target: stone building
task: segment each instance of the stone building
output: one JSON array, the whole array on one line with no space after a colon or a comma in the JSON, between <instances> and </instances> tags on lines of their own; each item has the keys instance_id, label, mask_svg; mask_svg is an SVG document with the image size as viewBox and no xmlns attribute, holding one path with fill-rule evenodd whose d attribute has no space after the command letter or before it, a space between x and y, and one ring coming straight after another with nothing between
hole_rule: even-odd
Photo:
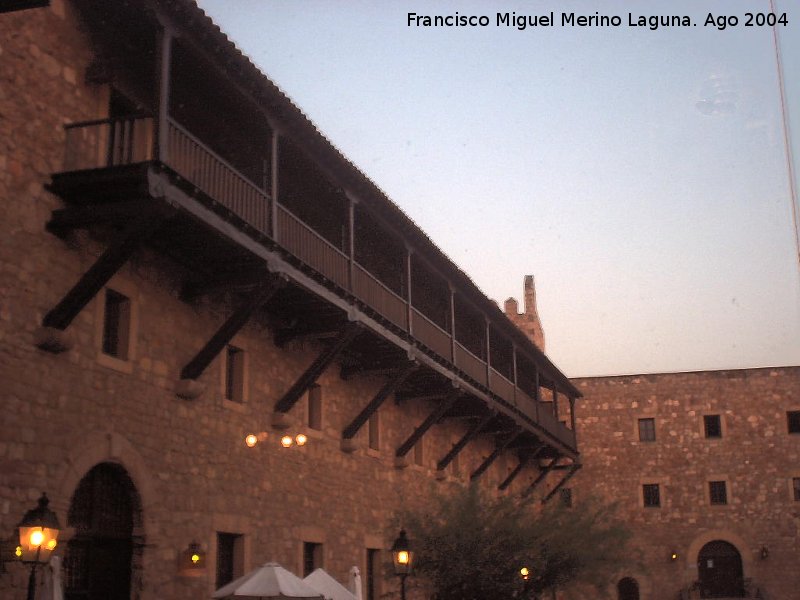
<instances>
[{"instance_id":1,"label":"stone building","mask_svg":"<svg viewBox=\"0 0 800 600\"><path fill-rule=\"evenodd\" d=\"M504 312L517 326L521 330L525 333L542 352L545 352L545 346L544 333L538 313L536 301L534 275L527 275L524 279L523 304L524 310L520 314L517 300L511 297L506 300L504 304Z\"/></svg>"},{"instance_id":2,"label":"stone building","mask_svg":"<svg viewBox=\"0 0 800 600\"><path fill-rule=\"evenodd\" d=\"M287 97L250 63L191 0L10 0L0 4L0 390L0 538L11 539L21 517L45 490L63 528L59 543L67 600L199 598L254 566L272 559L301 574L321 565L342 582L353 564L362 568L368 600L396 589L397 580L383 576L384 553L397 533L396 513L425 504L442 489L475 480L489 488L550 498L580 465L574 433L574 406L581 393L366 176L337 151ZM21 598L27 577L21 565L11 562L0 576L0 598ZM179 568L179 560L193 542L206 554L206 571Z\"/></svg>"},{"instance_id":3,"label":"stone building","mask_svg":"<svg viewBox=\"0 0 800 600\"><path fill-rule=\"evenodd\" d=\"M576 502L589 493L615 500L633 532L631 555L636 562L612 575L608 598L652 600L711 597L760 597L772 600L796 600L800 593L800 367L786 367L572 379L583 395L576 426L585 466L572 485Z\"/></svg>"}]
</instances>

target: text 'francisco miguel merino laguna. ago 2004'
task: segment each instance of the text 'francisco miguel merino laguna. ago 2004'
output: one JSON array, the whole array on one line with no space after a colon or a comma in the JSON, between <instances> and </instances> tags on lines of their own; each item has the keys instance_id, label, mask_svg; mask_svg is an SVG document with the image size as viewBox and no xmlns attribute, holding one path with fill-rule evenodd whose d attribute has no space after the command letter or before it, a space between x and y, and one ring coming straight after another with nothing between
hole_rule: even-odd
<instances>
[{"instance_id":1,"label":"text 'francisco miguel merino laguna. ago 2004'","mask_svg":"<svg viewBox=\"0 0 800 600\"><path fill-rule=\"evenodd\" d=\"M411 12L407 13L407 26L413 27L505 27L517 29L521 31L532 28L560 26L565 27L640 27L656 30L663 27L691 27L700 24L704 27L711 27L721 30L731 27L742 26L753 27L780 25L786 26L789 22L786 13L746 13L739 15L716 15L709 12L704 19L693 20L689 15L638 15L627 12L627 20L619 15L605 15L598 12L586 15L569 12L562 12L557 19L555 13L551 12L539 15L518 14L514 12L496 13L494 19L487 15L464 15L457 12L449 15L424 15Z\"/></svg>"}]
</instances>

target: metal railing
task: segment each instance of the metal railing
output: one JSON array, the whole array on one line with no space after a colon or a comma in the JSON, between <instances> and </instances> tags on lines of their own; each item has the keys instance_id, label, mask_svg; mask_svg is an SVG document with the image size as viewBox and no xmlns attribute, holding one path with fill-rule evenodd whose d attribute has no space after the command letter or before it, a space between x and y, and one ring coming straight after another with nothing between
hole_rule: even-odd
<instances>
[{"instance_id":1,"label":"metal railing","mask_svg":"<svg viewBox=\"0 0 800 600\"><path fill-rule=\"evenodd\" d=\"M470 352L463 346L456 341L455 348L455 365L475 381L482 385L487 385L487 371L485 362Z\"/></svg>"},{"instance_id":2,"label":"metal railing","mask_svg":"<svg viewBox=\"0 0 800 600\"><path fill-rule=\"evenodd\" d=\"M514 404L514 384L492 367L490 375L490 390L508 402Z\"/></svg>"},{"instance_id":3,"label":"metal railing","mask_svg":"<svg viewBox=\"0 0 800 600\"><path fill-rule=\"evenodd\" d=\"M352 291L355 296L400 328L407 331L407 305L405 301L358 264L354 264L353 287Z\"/></svg>"},{"instance_id":4,"label":"metal railing","mask_svg":"<svg viewBox=\"0 0 800 600\"><path fill-rule=\"evenodd\" d=\"M153 118L145 116L133 116L121 118L111 118L73 123L65 126L65 150L64 171L87 170L145 162L153 159Z\"/></svg>"},{"instance_id":5,"label":"metal railing","mask_svg":"<svg viewBox=\"0 0 800 600\"><path fill-rule=\"evenodd\" d=\"M416 309L412 308L411 315L413 337L435 353L453 363L451 338L449 333L437 325Z\"/></svg>"}]
</instances>

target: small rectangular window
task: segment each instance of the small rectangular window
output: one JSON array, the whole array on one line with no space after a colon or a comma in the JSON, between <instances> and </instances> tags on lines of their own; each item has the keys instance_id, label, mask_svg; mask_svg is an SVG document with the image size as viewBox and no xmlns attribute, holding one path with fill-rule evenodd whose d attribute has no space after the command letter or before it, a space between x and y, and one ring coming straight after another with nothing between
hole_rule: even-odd
<instances>
[{"instance_id":1,"label":"small rectangular window","mask_svg":"<svg viewBox=\"0 0 800 600\"><path fill-rule=\"evenodd\" d=\"M643 505L646 507L661 507L660 492L660 488L659 484L645 484L642 486L643 500Z\"/></svg>"},{"instance_id":2,"label":"small rectangular window","mask_svg":"<svg viewBox=\"0 0 800 600\"><path fill-rule=\"evenodd\" d=\"M380 595L378 587L378 574L380 571L380 550L367 548L365 585L366 589L366 600L378 600Z\"/></svg>"},{"instance_id":3,"label":"small rectangular window","mask_svg":"<svg viewBox=\"0 0 800 600\"><path fill-rule=\"evenodd\" d=\"M800 477L796 477L792 479L793 497L794 501L800 502Z\"/></svg>"},{"instance_id":4,"label":"small rectangular window","mask_svg":"<svg viewBox=\"0 0 800 600\"><path fill-rule=\"evenodd\" d=\"M243 534L233 533L217 532L217 539L216 589L243 575Z\"/></svg>"},{"instance_id":5,"label":"small rectangular window","mask_svg":"<svg viewBox=\"0 0 800 600\"><path fill-rule=\"evenodd\" d=\"M321 543L307 542L303 542L303 577L306 577L316 569L322 567L322 552L323 546Z\"/></svg>"},{"instance_id":6,"label":"small rectangular window","mask_svg":"<svg viewBox=\"0 0 800 600\"><path fill-rule=\"evenodd\" d=\"M561 503L563 507L571 508L573 504L573 496L571 488L563 488L559 490L560 498Z\"/></svg>"},{"instance_id":7,"label":"small rectangular window","mask_svg":"<svg viewBox=\"0 0 800 600\"><path fill-rule=\"evenodd\" d=\"M703 417L704 423L705 438L721 438L722 434L721 419L720 415L706 415Z\"/></svg>"},{"instance_id":8,"label":"small rectangular window","mask_svg":"<svg viewBox=\"0 0 800 600\"><path fill-rule=\"evenodd\" d=\"M715 505L727 505L727 496L726 481L709 481L709 492L710 504Z\"/></svg>"},{"instance_id":9,"label":"small rectangular window","mask_svg":"<svg viewBox=\"0 0 800 600\"><path fill-rule=\"evenodd\" d=\"M642 418L638 419L639 441L646 442L653 442L656 440L655 425L655 418Z\"/></svg>"},{"instance_id":10,"label":"small rectangular window","mask_svg":"<svg viewBox=\"0 0 800 600\"><path fill-rule=\"evenodd\" d=\"M313 385L308 392L308 428L316 430L322 430L322 388L318 385Z\"/></svg>"},{"instance_id":11,"label":"small rectangular window","mask_svg":"<svg viewBox=\"0 0 800 600\"><path fill-rule=\"evenodd\" d=\"M787 419L788 433L795 434L800 433L800 411L787 411Z\"/></svg>"},{"instance_id":12,"label":"small rectangular window","mask_svg":"<svg viewBox=\"0 0 800 600\"><path fill-rule=\"evenodd\" d=\"M380 424L379 413L376 412L371 415L368 422L368 447L373 450L380 450Z\"/></svg>"},{"instance_id":13,"label":"small rectangular window","mask_svg":"<svg viewBox=\"0 0 800 600\"><path fill-rule=\"evenodd\" d=\"M244 352L242 349L229 345L226 351L225 390L225 398L233 402L243 402L244 398Z\"/></svg>"},{"instance_id":14,"label":"small rectangular window","mask_svg":"<svg viewBox=\"0 0 800 600\"><path fill-rule=\"evenodd\" d=\"M108 355L123 360L127 360L128 356L130 329L130 299L122 294L107 288L105 296L102 346L103 352Z\"/></svg>"},{"instance_id":15,"label":"small rectangular window","mask_svg":"<svg viewBox=\"0 0 800 600\"><path fill-rule=\"evenodd\" d=\"M418 466L424 466L424 453L423 438L420 438L414 446L414 464Z\"/></svg>"}]
</instances>

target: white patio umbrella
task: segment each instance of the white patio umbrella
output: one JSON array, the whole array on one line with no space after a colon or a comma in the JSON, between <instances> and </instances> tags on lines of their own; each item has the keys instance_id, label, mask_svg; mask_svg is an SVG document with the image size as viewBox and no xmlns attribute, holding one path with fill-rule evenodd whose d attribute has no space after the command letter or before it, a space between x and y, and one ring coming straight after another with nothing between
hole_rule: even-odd
<instances>
[{"instance_id":1,"label":"white patio umbrella","mask_svg":"<svg viewBox=\"0 0 800 600\"><path fill-rule=\"evenodd\" d=\"M238 600L287 600L291 599L308 600L323 600L323 596L297 576L275 563L267 563L218 589L211 597L216 599L220 598Z\"/></svg>"},{"instance_id":2,"label":"white patio umbrella","mask_svg":"<svg viewBox=\"0 0 800 600\"><path fill-rule=\"evenodd\" d=\"M322 594L326 600L355 600L354 594L349 591L334 578L322 568L318 568L302 580Z\"/></svg>"},{"instance_id":3,"label":"white patio umbrella","mask_svg":"<svg viewBox=\"0 0 800 600\"><path fill-rule=\"evenodd\" d=\"M359 569L356 565L350 568L350 588L356 600L362 600L362 582Z\"/></svg>"}]
</instances>

